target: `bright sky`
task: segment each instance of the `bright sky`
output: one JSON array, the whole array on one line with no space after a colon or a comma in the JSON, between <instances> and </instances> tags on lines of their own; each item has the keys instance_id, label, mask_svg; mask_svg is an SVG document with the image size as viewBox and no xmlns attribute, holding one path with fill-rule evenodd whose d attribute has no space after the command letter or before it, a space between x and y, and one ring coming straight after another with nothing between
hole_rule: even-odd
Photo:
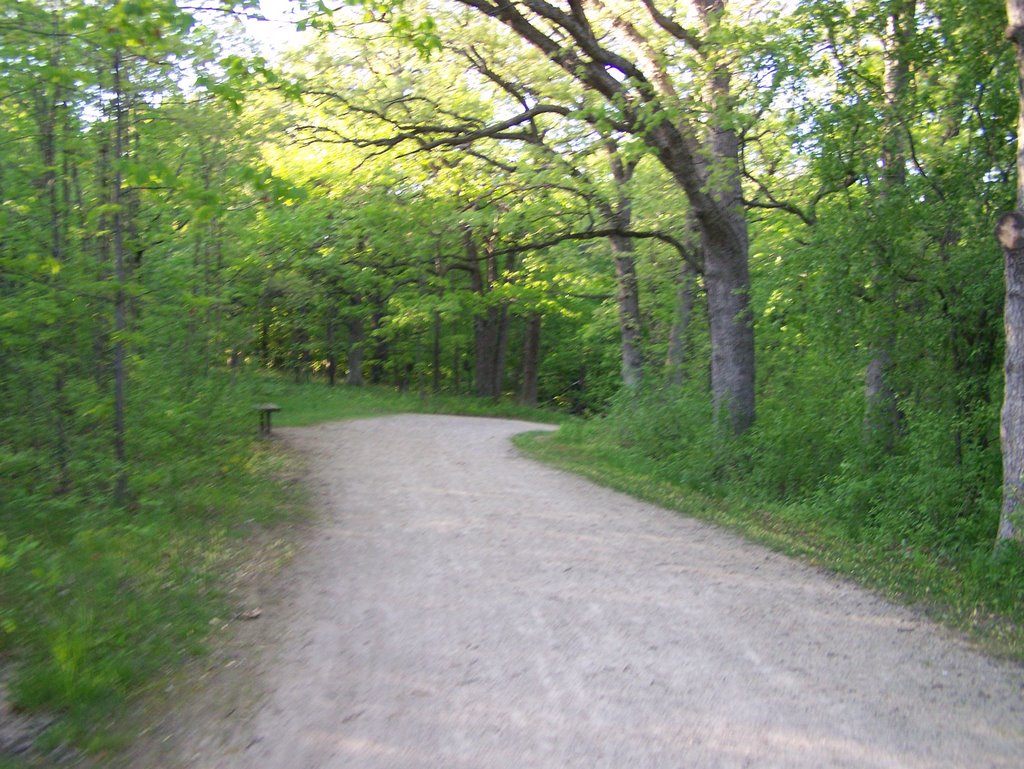
<instances>
[{"instance_id":1,"label":"bright sky","mask_svg":"<svg viewBox=\"0 0 1024 769\"><path fill-rule=\"evenodd\" d=\"M244 24L248 32L262 46L264 55L269 56L290 45L294 45L299 35L295 28L295 21L304 15L296 11L295 4L292 0L260 0L260 11L266 21L248 20Z\"/></svg>"}]
</instances>

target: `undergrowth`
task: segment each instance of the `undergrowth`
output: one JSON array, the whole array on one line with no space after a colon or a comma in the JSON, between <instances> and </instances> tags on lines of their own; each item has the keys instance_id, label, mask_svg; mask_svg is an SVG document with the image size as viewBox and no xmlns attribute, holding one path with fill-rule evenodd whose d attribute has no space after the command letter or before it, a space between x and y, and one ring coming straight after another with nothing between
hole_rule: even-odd
<instances>
[{"instance_id":1,"label":"undergrowth","mask_svg":"<svg viewBox=\"0 0 1024 769\"><path fill-rule=\"evenodd\" d=\"M558 416L518 406L456 397L404 394L383 388L329 387L320 382L295 384L274 375L247 374L207 380L193 392L161 392L155 384L136 395L132 439L132 505L126 510L109 505L110 466L98 458L95 466L80 468L75 489L63 495L43 494L53 469L37 458L0 454L0 469L11 480L0 503L0 673L7 668L10 699L19 710L56 715L57 721L38 741L42 753L63 745L101 755L129 738L117 733L117 718L129 699L205 651L212 627L239 610L229 589L234 574L255 560L274 560L253 550L275 539L258 536L275 525L293 520L307 509L303 494L293 482L299 471L278 442L257 439L256 403L273 401L283 409L274 418L274 427L410 412L449 413L551 420ZM0 768L21 767L13 758L0 756Z\"/></svg>"},{"instance_id":2,"label":"undergrowth","mask_svg":"<svg viewBox=\"0 0 1024 769\"><path fill-rule=\"evenodd\" d=\"M770 411L752 434L742 439L716 437L708 427L710 414L692 401L647 394L620 403L607 418L566 424L557 433L520 436L516 441L529 455L648 501L730 528L773 548L851 578L895 600L917 607L936 619L969 634L994 654L1024 661L1024 552L1011 547L993 555L992 544L997 513L989 500L973 500L973 515L964 515L956 481L948 467L936 466L937 458L916 456L913 435L907 439L913 447L874 467L833 467L828 446L817 445L811 431L801 434L799 422L789 426L799 437L787 436L788 448L762 442L775 431ZM821 427L824 442L840 440ZM762 457L778 449L786 459Z\"/></svg>"},{"instance_id":3,"label":"undergrowth","mask_svg":"<svg viewBox=\"0 0 1024 769\"><path fill-rule=\"evenodd\" d=\"M162 400L159 414L140 402L137 408L139 430L133 434L132 501L127 509L112 506L104 489L107 467L84 468L77 486L66 494L46 496L22 477L0 503L0 663L10 671L8 686L12 704L21 711L49 713L57 718L38 743L43 752L64 744L94 752L108 748L112 739L106 728L127 698L173 667L203 651L213 618L230 610L225 585L232 570L252 553L248 534L277 522L302 509L301 499L281 480L291 474L290 461L273 443L254 441L255 421L250 412L255 393L249 381L208 382L192 399Z\"/></svg>"}]
</instances>

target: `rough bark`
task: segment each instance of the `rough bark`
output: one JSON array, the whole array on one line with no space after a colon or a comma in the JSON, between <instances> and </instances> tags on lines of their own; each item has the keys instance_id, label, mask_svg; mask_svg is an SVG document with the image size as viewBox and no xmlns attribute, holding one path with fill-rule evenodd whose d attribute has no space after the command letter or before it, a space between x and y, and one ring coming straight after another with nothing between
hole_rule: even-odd
<instances>
[{"instance_id":1,"label":"rough bark","mask_svg":"<svg viewBox=\"0 0 1024 769\"><path fill-rule=\"evenodd\" d=\"M1024 0L1007 0L1007 6L1008 26L1005 34L1015 47L1018 76L1018 92L1019 100L1017 150L1017 201L1018 209L1024 209Z\"/></svg>"},{"instance_id":2,"label":"rough bark","mask_svg":"<svg viewBox=\"0 0 1024 769\"><path fill-rule=\"evenodd\" d=\"M1005 378L1004 400L1001 412L1000 434L1003 466L1002 507L996 544L1011 541L1024 541L1024 521L1021 516L1024 503L1024 214L1014 212L1001 217L995 234L1003 250L1006 291L1004 310L1005 346L1004 374Z\"/></svg>"},{"instance_id":3,"label":"rough bark","mask_svg":"<svg viewBox=\"0 0 1024 769\"><path fill-rule=\"evenodd\" d=\"M482 397L498 398L502 392L504 365L507 347L508 313L506 307L490 307L474 317L475 364L474 371L475 394Z\"/></svg>"},{"instance_id":4,"label":"rough bark","mask_svg":"<svg viewBox=\"0 0 1024 769\"><path fill-rule=\"evenodd\" d=\"M643 323L640 311L639 290L635 262L635 246L632 238L613 234L609 238L614 263L617 291L617 307L621 341L621 373L623 385L628 388L637 388L643 379L643 354L642 349ZM619 231L628 231L632 223L632 203L627 187L632 178L636 163L625 163L618 153L614 142L608 142L610 164L616 185L616 199L614 203L599 204L609 225Z\"/></svg>"},{"instance_id":5,"label":"rough bark","mask_svg":"<svg viewBox=\"0 0 1024 769\"><path fill-rule=\"evenodd\" d=\"M705 254L705 283L707 292L711 347L711 376L713 407L716 421L729 427L734 434L742 434L753 424L755 412L754 373L754 341L752 317L749 301L750 280L747 257L748 249L745 218L739 215L730 217L735 220L736 230L724 236L709 237L702 226L702 238Z\"/></svg>"},{"instance_id":6,"label":"rough bark","mask_svg":"<svg viewBox=\"0 0 1024 769\"><path fill-rule=\"evenodd\" d=\"M490 303L476 312L473 318L474 340L474 392L478 397L500 398L504 377L504 367L507 348L508 312L506 305ZM466 267L469 273L472 291L483 299L488 295L490 287L498 280L498 270L495 254L488 246L482 254L470 228L466 227L462 233Z\"/></svg>"},{"instance_id":7,"label":"rough bark","mask_svg":"<svg viewBox=\"0 0 1024 769\"><path fill-rule=\"evenodd\" d=\"M995 232L1004 254L1005 300L1004 311L1005 346L1004 359L1004 399L1001 412L1000 436L1003 470L1001 518L997 535L997 547L1009 541L1024 542L1024 522L1021 515L1024 502L1024 212L1024 101L1024 0L1007 0L1008 27L1005 35L1014 44L1018 71L1017 199L1017 211L1001 217Z\"/></svg>"},{"instance_id":8,"label":"rough bark","mask_svg":"<svg viewBox=\"0 0 1024 769\"><path fill-rule=\"evenodd\" d=\"M538 383L542 319L539 313L532 313L528 318L524 338L522 374L522 381L520 395L520 401L523 405L534 406L538 403Z\"/></svg>"},{"instance_id":9,"label":"rough bark","mask_svg":"<svg viewBox=\"0 0 1024 769\"><path fill-rule=\"evenodd\" d=\"M677 281L675 305L666 354L665 369L666 381L672 385L682 385L686 379L685 367L688 356L688 332L696 299L693 273L688 263L683 261Z\"/></svg>"},{"instance_id":10,"label":"rough bark","mask_svg":"<svg viewBox=\"0 0 1024 769\"><path fill-rule=\"evenodd\" d=\"M874 345L865 374L864 386L865 402L864 431L867 445L887 453L893 450L899 422L899 411L896 394L889 383L892 360L889 350L893 344L890 337Z\"/></svg>"},{"instance_id":11,"label":"rough bark","mask_svg":"<svg viewBox=\"0 0 1024 769\"><path fill-rule=\"evenodd\" d=\"M886 201L906 184L906 168L908 145L903 113L912 78L908 49L915 30L917 0L899 0L889 11L886 21L883 86L885 115L881 157L881 201ZM886 453L891 452L895 446L900 418L896 389L890 380L894 362L892 353L895 343L892 333L882 327L871 342L869 362L865 371L864 389L865 401L864 430L865 443ZM891 285L892 256L887 235L879 244L875 268L875 283L883 287ZM883 289L884 300L891 310L896 303L894 292Z\"/></svg>"},{"instance_id":12,"label":"rough bark","mask_svg":"<svg viewBox=\"0 0 1024 769\"><path fill-rule=\"evenodd\" d=\"M740 435L751 427L755 417L755 367L753 318L750 306L749 239L739 168L740 141L728 118L731 113L731 77L726 65L718 65L706 89L707 106L714 116L702 143L686 128L665 120L644 137L654 148L662 163L686 194L700 238L704 259L704 278L707 294L711 352L711 386L715 422ZM723 0L693 0L707 33L726 5Z\"/></svg>"},{"instance_id":13,"label":"rough bark","mask_svg":"<svg viewBox=\"0 0 1024 769\"><path fill-rule=\"evenodd\" d=\"M643 361L641 344L642 336L642 321L640 313L638 284L635 263L633 243L629 238L611 237L611 242L617 287L617 302L621 341L621 372L623 385L629 388L636 388L641 382L643 374Z\"/></svg>"}]
</instances>

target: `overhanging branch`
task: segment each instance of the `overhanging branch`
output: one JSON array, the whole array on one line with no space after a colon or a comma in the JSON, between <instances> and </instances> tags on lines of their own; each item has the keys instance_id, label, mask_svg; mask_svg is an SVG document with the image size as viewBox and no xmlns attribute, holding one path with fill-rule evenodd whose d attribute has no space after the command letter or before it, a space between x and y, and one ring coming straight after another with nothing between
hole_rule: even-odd
<instances>
[{"instance_id":1,"label":"overhanging branch","mask_svg":"<svg viewBox=\"0 0 1024 769\"><path fill-rule=\"evenodd\" d=\"M673 247L697 274L703 274L703 264L692 250L672 235L661 231L649 231L615 228L600 228L579 232L567 232L550 238L522 243L495 251L495 255L504 255L548 248L564 242L619 237L641 240L650 239L657 240Z\"/></svg>"}]
</instances>

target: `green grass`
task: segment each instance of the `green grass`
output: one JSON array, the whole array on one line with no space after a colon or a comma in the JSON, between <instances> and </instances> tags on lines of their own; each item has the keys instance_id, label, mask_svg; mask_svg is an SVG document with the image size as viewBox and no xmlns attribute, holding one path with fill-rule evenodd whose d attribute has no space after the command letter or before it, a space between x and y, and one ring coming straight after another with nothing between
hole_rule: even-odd
<instances>
[{"instance_id":1,"label":"green grass","mask_svg":"<svg viewBox=\"0 0 1024 769\"><path fill-rule=\"evenodd\" d=\"M92 753L103 753L122 741L114 726L127 698L204 650L214 616L230 616L233 598L229 591L241 565L268 561L277 545L252 535L302 513L302 498L281 481L294 472L289 458L267 442L254 442L250 453L233 464L230 471L197 479L196 488L175 488L174 501L156 499L132 514L101 508L81 512L70 521L12 539L21 547L16 558L10 556L0 588L5 607L4 656L16 672L10 684L11 700L23 711L55 713L60 718L38 741L43 751L69 744Z\"/></svg>"},{"instance_id":2,"label":"green grass","mask_svg":"<svg viewBox=\"0 0 1024 769\"><path fill-rule=\"evenodd\" d=\"M527 455L652 503L727 527L771 548L849 578L896 601L912 606L941 622L968 635L994 656L1024 661L1024 553L1015 553L996 560L986 553L954 562L915 548L878 543L852 534L848 526L834 522L821 508L809 505L759 504L740 498L723 499L707 496L673 481L658 463L632 450L616 446L596 428L572 423L556 433L534 433L517 436L516 443Z\"/></svg>"},{"instance_id":3,"label":"green grass","mask_svg":"<svg viewBox=\"0 0 1024 769\"><path fill-rule=\"evenodd\" d=\"M130 738L119 727L129 699L154 687L186 662L202 655L210 640L211 621L239 610L232 589L253 568L271 571L289 555L289 525L309 511L299 479L301 470L278 442L257 440L254 404L270 400L281 406L275 427L403 413L444 413L564 423L559 433L522 435L516 442L533 456L651 502L726 526L778 550L851 577L890 596L923 607L934 616L973 635L996 653L1024 660L1024 577L1021 559L983 559L951 564L914 549L879 545L861 537L809 505L764 505L703 495L673 482L657 462L617 446L596 426L549 412L469 398L398 393L384 388L329 387L321 383L296 385L275 376L253 376L228 393L232 407L198 437L204 442L178 446L178 459L159 462L168 444L154 440L152 469L138 481L150 485L139 508L130 514L65 499L37 509L18 508L0 523L0 608L0 661L17 666L11 690L20 708L60 714L60 719L40 741L43 748L69 744L103 758ZM26 763L0 758L0 769L28 769ZM233 431L233 435L211 446L209 437ZM185 419L178 414L167 429L175 429Z\"/></svg>"},{"instance_id":4,"label":"green grass","mask_svg":"<svg viewBox=\"0 0 1024 769\"><path fill-rule=\"evenodd\" d=\"M129 740L119 727L127 703L206 651L214 618L231 617L238 609L232 586L254 567L271 570L288 555L289 524L309 512L297 462L278 442L258 440L254 404L271 400L283 408L274 418L275 427L412 412L442 413L554 421L559 415L508 404L456 397L403 394L384 388L329 387L321 383L295 385L276 376L255 375L230 383L216 394L218 406L198 398L187 406L156 413L152 421L141 425L140 466L133 476L140 500L132 512L110 509L100 495L50 499L25 495L20 504L0 503L0 664L12 666L11 696L19 709L58 715L58 720L38 741L43 752L66 744L101 758ZM21 769L26 764L0 757L0 769Z\"/></svg>"},{"instance_id":5,"label":"green grass","mask_svg":"<svg viewBox=\"0 0 1024 769\"><path fill-rule=\"evenodd\" d=\"M507 418L556 423L565 420L565 415L558 412L526 407L507 401L498 402L466 396L409 392L401 393L389 388L373 386L353 387L338 385L331 387L321 383L295 384L278 377L264 376L259 380L258 393L263 402L271 402L281 407L281 412L273 415L273 424L283 426L302 426L331 421L404 413L428 413Z\"/></svg>"}]
</instances>

